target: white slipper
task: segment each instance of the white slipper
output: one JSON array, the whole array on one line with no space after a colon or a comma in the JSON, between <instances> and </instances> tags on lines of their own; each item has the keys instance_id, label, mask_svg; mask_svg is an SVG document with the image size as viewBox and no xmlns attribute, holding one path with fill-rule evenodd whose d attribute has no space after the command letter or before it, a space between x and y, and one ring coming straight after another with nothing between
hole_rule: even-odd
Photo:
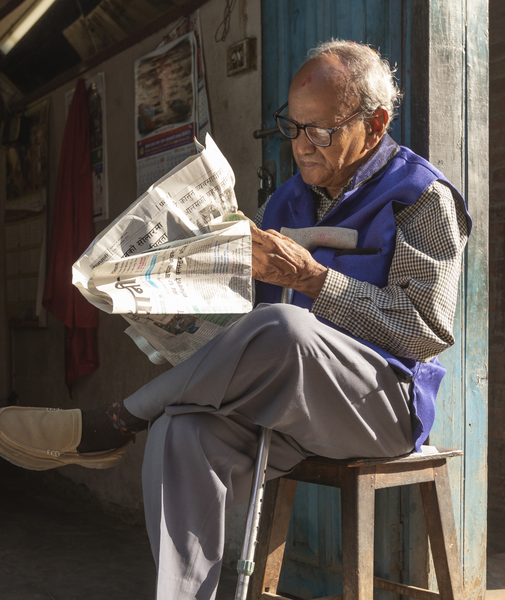
<instances>
[{"instance_id":1,"label":"white slipper","mask_svg":"<svg viewBox=\"0 0 505 600\"><path fill-rule=\"evenodd\" d=\"M88 453L78 453L77 448L81 442L82 430L82 414L80 409L65 410L50 408L34 408L13 406L0 409L0 456L18 466L28 469L41 471L72 464L77 464L88 468L103 469L112 467L119 463L131 442L131 440L118 449Z\"/></svg>"}]
</instances>

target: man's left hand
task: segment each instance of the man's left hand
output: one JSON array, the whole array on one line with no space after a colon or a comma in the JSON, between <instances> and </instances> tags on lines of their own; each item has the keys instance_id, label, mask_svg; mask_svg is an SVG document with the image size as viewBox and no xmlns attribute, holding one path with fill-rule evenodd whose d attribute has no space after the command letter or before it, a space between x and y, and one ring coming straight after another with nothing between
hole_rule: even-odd
<instances>
[{"instance_id":1,"label":"man's left hand","mask_svg":"<svg viewBox=\"0 0 505 600\"><path fill-rule=\"evenodd\" d=\"M316 300L322 288L327 272L327 268L315 261L309 251L285 236L274 230L263 231L259 229L251 229L252 241L252 262L253 278L264 282L294 289Z\"/></svg>"}]
</instances>

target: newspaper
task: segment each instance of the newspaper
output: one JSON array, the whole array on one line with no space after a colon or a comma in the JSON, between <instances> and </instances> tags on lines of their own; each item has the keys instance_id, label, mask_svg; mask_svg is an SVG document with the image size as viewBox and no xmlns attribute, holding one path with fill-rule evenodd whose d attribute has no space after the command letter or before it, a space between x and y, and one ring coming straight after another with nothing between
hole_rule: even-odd
<instances>
[{"instance_id":1,"label":"newspaper","mask_svg":"<svg viewBox=\"0 0 505 600\"><path fill-rule=\"evenodd\" d=\"M237 212L237 204L233 188L235 181L233 171L208 134L205 147L200 154L189 158L159 180L101 233L73 266L73 283L91 303L109 314L122 314L131 326L127 332L153 362L167 361L174 365L183 361L223 329L252 309L251 252L250 226L248 221L221 222L224 214Z\"/></svg>"}]
</instances>

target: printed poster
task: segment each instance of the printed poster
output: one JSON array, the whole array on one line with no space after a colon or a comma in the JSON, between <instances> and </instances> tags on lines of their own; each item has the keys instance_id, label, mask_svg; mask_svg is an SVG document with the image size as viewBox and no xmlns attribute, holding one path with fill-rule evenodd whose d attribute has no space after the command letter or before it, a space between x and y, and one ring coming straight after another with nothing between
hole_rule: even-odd
<instances>
[{"instance_id":1,"label":"printed poster","mask_svg":"<svg viewBox=\"0 0 505 600\"><path fill-rule=\"evenodd\" d=\"M211 135L210 118L206 88L203 52L201 42L201 33L199 11L198 9L187 18L183 18L167 36L165 36L161 45L169 43L191 31L195 33L197 48L198 86L198 133L197 137L200 143L204 145L206 133Z\"/></svg>"},{"instance_id":2,"label":"printed poster","mask_svg":"<svg viewBox=\"0 0 505 600\"><path fill-rule=\"evenodd\" d=\"M188 157L197 152L193 141L195 137L203 144L206 133L211 133L199 20L199 11L196 11L187 18L183 18L165 38L156 50L135 63L136 93L136 122L137 192L139 196L161 177ZM192 85L191 107L189 81Z\"/></svg>"},{"instance_id":3,"label":"printed poster","mask_svg":"<svg viewBox=\"0 0 505 600\"><path fill-rule=\"evenodd\" d=\"M196 153L194 139L196 132L195 124L197 119L197 93L196 44L195 34L192 32L156 50L135 62L136 102L136 128L137 192L139 196L163 175L191 155Z\"/></svg>"}]
</instances>

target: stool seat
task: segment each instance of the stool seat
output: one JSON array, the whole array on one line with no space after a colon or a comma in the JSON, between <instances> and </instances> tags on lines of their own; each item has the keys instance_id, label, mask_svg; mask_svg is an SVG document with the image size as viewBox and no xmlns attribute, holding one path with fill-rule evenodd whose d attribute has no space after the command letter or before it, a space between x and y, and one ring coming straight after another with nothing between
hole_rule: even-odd
<instances>
[{"instance_id":1,"label":"stool seat","mask_svg":"<svg viewBox=\"0 0 505 600\"><path fill-rule=\"evenodd\" d=\"M463 585L446 459L464 454L461 450L423 446L420 452L393 458L368 458L337 460L316 456L310 457L298 464L292 472L279 479L268 482L266 486L256 556L256 565L252 581L251 600L289 600L277 593L277 589L295 494L298 481L340 488L342 512L343 594L312 600L373 600L373 588L392 592L421 600L463 600ZM424 512L435 568L439 593L374 577L373 560L375 490L413 484L420 484Z\"/></svg>"}]
</instances>

